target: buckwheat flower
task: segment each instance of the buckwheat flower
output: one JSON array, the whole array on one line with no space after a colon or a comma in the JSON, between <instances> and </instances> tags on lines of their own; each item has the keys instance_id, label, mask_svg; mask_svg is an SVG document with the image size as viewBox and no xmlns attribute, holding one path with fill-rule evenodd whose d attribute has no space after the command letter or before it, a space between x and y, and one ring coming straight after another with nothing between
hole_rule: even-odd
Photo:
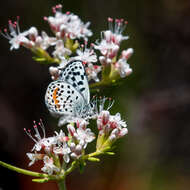
<instances>
[{"instance_id":1,"label":"buckwheat flower","mask_svg":"<svg viewBox=\"0 0 190 190\"><path fill-rule=\"evenodd\" d=\"M52 30L56 35L56 36L60 38L64 38L66 37L72 39L80 38L87 39L90 35L91 37L92 33L88 28L90 23L89 22L85 24L82 22L78 16L73 14L69 12L66 12L64 15L61 11L62 7L61 5L55 5L57 6L53 7L53 12L55 15L54 17L50 16L51 17L46 17L43 19L47 20Z\"/></svg>"},{"instance_id":2,"label":"buckwheat flower","mask_svg":"<svg viewBox=\"0 0 190 190\"><path fill-rule=\"evenodd\" d=\"M121 116L120 113L118 113L115 115L110 116L110 119L109 120L110 126L112 129L117 128L127 127L127 125L125 121L121 120Z\"/></svg>"},{"instance_id":3,"label":"buckwheat flower","mask_svg":"<svg viewBox=\"0 0 190 190\"><path fill-rule=\"evenodd\" d=\"M126 26L128 22L123 19L115 19L115 24L114 22L113 24L114 20L112 18L108 18L109 30L105 31L104 32L104 39L108 42L112 42L116 44L120 45L120 43L124 40L126 40L130 37L126 36L123 36L122 34L125 29Z\"/></svg>"},{"instance_id":4,"label":"buckwheat flower","mask_svg":"<svg viewBox=\"0 0 190 190\"><path fill-rule=\"evenodd\" d=\"M134 52L133 48L128 48L127 50L123 50L121 54L121 58L123 58L127 60L131 57Z\"/></svg>"},{"instance_id":5,"label":"buckwheat flower","mask_svg":"<svg viewBox=\"0 0 190 190\"><path fill-rule=\"evenodd\" d=\"M36 161L41 160L43 159L44 155L44 154L30 153L26 153L26 154L31 161L28 166L29 166L33 165Z\"/></svg>"},{"instance_id":6,"label":"buckwheat flower","mask_svg":"<svg viewBox=\"0 0 190 190\"><path fill-rule=\"evenodd\" d=\"M69 154L71 151L69 147L68 146L67 142L69 139L61 129L60 132L60 133L55 132L56 134L56 139L58 146L56 146L53 148L53 152L56 154L61 155L63 155L63 158L66 163L68 163L70 160Z\"/></svg>"},{"instance_id":7,"label":"buckwheat flower","mask_svg":"<svg viewBox=\"0 0 190 190\"><path fill-rule=\"evenodd\" d=\"M60 74L59 69L57 67L51 66L49 68L49 72L51 76L52 80L57 80Z\"/></svg>"},{"instance_id":8,"label":"buckwheat flower","mask_svg":"<svg viewBox=\"0 0 190 190\"><path fill-rule=\"evenodd\" d=\"M132 73L132 69L131 69L129 64L127 63L126 59L120 58L122 59L120 59L115 63L115 67L116 69L119 73L121 78L123 78L130 75Z\"/></svg>"},{"instance_id":9,"label":"buckwheat flower","mask_svg":"<svg viewBox=\"0 0 190 190\"><path fill-rule=\"evenodd\" d=\"M105 126L108 124L110 116L110 112L106 110L102 110L104 111L101 111L97 118L97 126L99 130L102 130L104 125Z\"/></svg>"},{"instance_id":10,"label":"buckwheat flower","mask_svg":"<svg viewBox=\"0 0 190 190\"><path fill-rule=\"evenodd\" d=\"M78 119L76 123L77 127L78 128L86 129L86 128L89 123L87 120L81 118L79 121Z\"/></svg>"},{"instance_id":11,"label":"buckwheat flower","mask_svg":"<svg viewBox=\"0 0 190 190\"><path fill-rule=\"evenodd\" d=\"M26 133L35 143L34 148L33 146L32 151L41 151L39 150L43 149L47 152L50 152L53 145L56 144L55 137L51 137L47 138L45 136L45 128L41 120L40 120L39 124L38 124L42 131L43 135L42 137L39 132L38 127L35 121L34 120L34 125L33 127L35 131L35 133L34 138L32 135L30 130L26 130L24 127L24 129Z\"/></svg>"},{"instance_id":12,"label":"buckwheat flower","mask_svg":"<svg viewBox=\"0 0 190 190\"><path fill-rule=\"evenodd\" d=\"M102 55L106 57L106 58L113 59L117 54L119 49L119 45L112 42L107 42L106 40L102 40L100 43L96 43L98 44L94 46L94 48L100 51Z\"/></svg>"},{"instance_id":13,"label":"buckwheat flower","mask_svg":"<svg viewBox=\"0 0 190 190\"><path fill-rule=\"evenodd\" d=\"M90 24L90 22L88 22L85 24L81 21L79 17L76 15L71 14L70 17L70 22L68 22L67 27L66 29L65 27L65 32L67 37L71 39L74 39L79 38L77 39L83 38L85 40L89 39L87 38L93 35L92 34L92 33L88 28Z\"/></svg>"},{"instance_id":14,"label":"buckwheat flower","mask_svg":"<svg viewBox=\"0 0 190 190\"><path fill-rule=\"evenodd\" d=\"M72 152L70 156L74 159L78 159L82 154L83 148L81 144L76 144L72 142L70 145L71 151Z\"/></svg>"},{"instance_id":15,"label":"buckwheat flower","mask_svg":"<svg viewBox=\"0 0 190 190\"><path fill-rule=\"evenodd\" d=\"M97 62L97 56L94 51L95 50L86 48L83 50L77 49L76 52L78 56L75 57L76 60L80 60L85 64L89 63L93 63Z\"/></svg>"},{"instance_id":16,"label":"buckwheat flower","mask_svg":"<svg viewBox=\"0 0 190 190\"><path fill-rule=\"evenodd\" d=\"M48 47L56 45L57 39L53 37L49 37L46 32L42 31L41 36L38 36L36 40L36 44L34 44L38 47L43 48L41 49L46 50Z\"/></svg>"},{"instance_id":17,"label":"buckwheat flower","mask_svg":"<svg viewBox=\"0 0 190 190\"><path fill-rule=\"evenodd\" d=\"M8 39L10 44L11 44L10 50L17 49L19 49L21 45L22 46L27 47L27 48L31 47L30 40L27 40L29 39L25 37L28 35L28 31L20 32L20 26L19 28L18 18L16 19L18 20L13 23L10 19L8 22L9 24L9 28L10 32L9 34L7 29L4 29L4 33L2 32L1 31L1 35Z\"/></svg>"},{"instance_id":18,"label":"buckwheat flower","mask_svg":"<svg viewBox=\"0 0 190 190\"><path fill-rule=\"evenodd\" d=\"M54 163L53 158L47 157L49 156L44 156L44 160L43 158L44 163L44 167L40 169L42 170L42 171L49 174L50 175L52 175L54 171L55 172L59 172L60 169L54 165Z\"/></svg>"},{"instance_id":19,"label":"buckwheat flower","mask_svg":"<svg viewBox=\"0 0 190 190\"><path fill-rule=\"evenodd\" d=\"M93 80L96 82L99 82L100 81L98 77L98 74L101 70L102 69L101 66L97 65L92 65L94 64L90 63L89 63L87 68L86 66L86 72L88 79L88 81Z\"/></svg>"},{"instance_id":20,"label":"buckwheat flower","mask_svg":"<svg viewBox=\"0 0 190 190\"><path fill-rule=\"evenodd\" d=\"M55 131L55 135L56 134L55 138L58 144L66 142L69 140L68 136L66 136L64 132L63 132L61 129L59 133Z\"/></svg>"},{"instance_id":21,"label":"buckwheat flower","mask_svg":"<svg viewBox=\"0 0 190 190\"><path fill-rule=\"evenodd\" d=\"M75 135L74 133L75 138L79 141L79 144L83 146L85 149L87 145L87 144L91 142L95 139L95 134L90 130L92 129L88 128L84 129L80 127L81 128L77 128Z\"/></svg>"},{"instance_id":22,"label":"buckwheat flower","mask_svg":"<svg viewBox=\"0 0 190 190\"><path fill-rule=\"evenodd\" d=\"M38 31L36 27L31 27L28 31L28 35L30 40L34 42L35 42L37 37L38 37Z\"/></svg>"},{"instance_id":23,"label":"buckwheat flower","mask_svg":"<svg viewBox=\"0 0 190 190\"><path fill-rule=\"evenodd\" d=\"M120 128L115 128L111 133L109 137L110 140L113 141L124 136L128 133L128 129L127 128L123 128L119 129Z\"/></svg>"},{"instance_id":24,"label":"buckwheat flower","mask_svg":"<svg viewBox=\"0 0 190 190\"><path fill-rule=\"evenodd\" d=\"M100 62L102 65L106 65L112 63L112 59L116 57L118 53L120 47L120 43L124 40L126 40L130 37L126 36L123 36L122 33L124 30L127 23L127 22L122 19L115 19L115 23L113 25L114 20L112 18L108 18L109 26L109 30L103 31L101 34L101 41L96 43L97 44L93 47L96 49L100 51L103 56L100 56L99 58Z\"/></svg>"},{"instance_id":25,"label":"buckwheat flower","mask_svg":"<svg viewBox=\"0 0 190 190\"><path fill-rule=\"evenodd\" d=\"M70 55L72 52L68 49L64 47L64 44L62 40L57 40L55 48L55 51L53 52L53 56L58 58L61 59L65 59L65 56Z\"/></svg>"}]
</instances>

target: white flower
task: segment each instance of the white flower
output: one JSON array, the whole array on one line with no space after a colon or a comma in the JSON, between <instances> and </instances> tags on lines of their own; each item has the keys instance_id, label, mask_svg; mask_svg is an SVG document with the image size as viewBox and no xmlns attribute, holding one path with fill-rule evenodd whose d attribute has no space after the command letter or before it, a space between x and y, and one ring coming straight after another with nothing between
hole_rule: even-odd
<instances>
[{"instance_id":1,"label":"white flower","mask_svg":"<svg viewBox=\"0 0 190 190\"><path fill-rule=\"evenodd\" d=\"M121 119L120 113L118 113L115 115L110 115L109 111L105 110L102 110L97 117L97 126L99 131L99 135L105 134L108 135L110 140L114 140L118 138L122 137L128 133L128 129L126 128L127 126L126 122Z\"/></svg>"},{"instance_id":2,"label":"white flower","mask_svg":"<svg viewBox=\"0 0 190 190\"><path fill-rule=\"evenodd\" d=\"M49 37L46 33L47 32L42 31L41 36L37 36L36 38L35 45L37 47L43 48L41 49L45 50L49 47L55 45L56 45L57 39L53 37Z\"/></svg>"},{"instance_id":3,"label":"white flower","mask_svg":"<svg viewBox=\"0 0 190 190\"><path fill-rule=\"evenodd\" d=\"M79 141L79 144L83 146L85 149L88 143L93 141L95 139L95 135L92 131L91 133L91 129L89 128L84 129L80 127L81 128L77 128L75 135L74 133L75 138Z\"/></svg>"},{"instance_id":4,"label":"white flower","mask_svg":"<svg viewBox=\"0 0 190 190\"><path fill-rule=\"evenodd\" d=\"M99 59L102 65L110 64L114 61L113 57L114 59L117 55L120 47L120 43L124 40L126 40L130 37L126 36L123 36L122 33L127 23L122 19L117 19L115 20L115 24L113 24L113 20L112 18L108 18L109 26L109 30L103 31L101 34L102 38L100 42L96 43L97 44L93 47L96 49L100 51L103 56L100 56Z\"/></svg>"},{"instance_id":5,"label":"white flower","mask_svg":"<svg viewBox=\"0 0 190 190\"><path fill-rule=\"evenodd\" d=\"M102 130L103 126L106 126L108 124L110 116L110 112L106 110L102 110L104 111L101 111L97 118L97 126L99 130Z\"/></svg>"},{"instance_id":6,"label":"white flower","mask_svg":"<svg viewBox=\"0 0 190 190\"><path fill-rule=\"evenodd\" d=\"M120 59L115 63L115 64L116 71L117 69L120 75L122 79L123 78L130 75L132 73L132 69L131 69L129 64L127 63L126 59L122 59L124 58Z\"/></svg>"},{"instance_id":7,"label":"white flower","mask_svg":"<svg viewBox=\"0 0 190 190\"><path fill-rule=\"evenodd\" d=\"M44 163L44 167L40 169L42 170L42 171L49 174L50 175L52 175L54 171L55 172L59 172L60 169L54 165L54 163L53 158L49 158L48 156L44 156L44 160L43 158Z\"/></svg>"},{"instance_id":8,"label":"white flower","mask_svg":"<svg viewBox=\"0 0 190 190\"><path fill-rule=\"evenodd\" d=\"M70 160L69 154L71 151L66 142L63 142L65 143L61 143L63 144L57 147L54 147L53 150L54 153L59 155L63 155L63 158L66 163L68 163Z\"/></svg>"},{"instance_id":9,"label":"white flower","mask_svg":"<svg viewBox=\"0 0 190 190\"><path fill-rule=\"evenodd\" d=\"M90 49L86 48L85 49L84 51L77 49L76 53L77 53L78 56L74 57L76 60L80 60L86 64L86 63L90 63L97 62L97 56L93 50L94 49Z\"/></svg>"},{"instance_id":10,"label":"white flower","mask_svg":"<svg viewBox=\"0 0 190 190\"><path fill-rule=\"evenodd\" d=\"M128 48L127 50L123 50L122 53L121 57L127 60L131 57L134 52L133 48Z\"/></svg>"},{"instance_id":11,"label":"white flower","mask_svg":"<svg viewBox=\"0 0 190 190\"><path fill-rule=\"evenodd\" d=\"M9 21L9 27L10 33L9 35L7 29L4 29L4 34L2 31L1 34L2 35L9 40L9 42L11 45L10 50L15 49L20 49L18 48L22 45L28 48L31 46L30 41L25 37L28 35L28 31L25 31L21 33L20 30L18 22L18 18L14 23L10 20Z\"/></svg>"},{"instance_id":12,"label":"white flower","mask_svg":"<svg viewBox=\"0 0 190 190\"><path fill-rule=\"evenodd\" d=\"M38 31L36 27L31 27L28 31L28 35L30 40L34 42L35 42L37 37L38 37Z\"/></svg>"},{"instance_id":13,"label":"white flower","mask_svg":"<svg viewBox=\"0 0 190 190\"><path fill-rule=\"evenodd\" d=\"M83 23L77 15L71 14L68 12L65 14L61 13L61 10L62 6L60 5L56 5L58 6L53 7L53 12L55 13L55 17L49 16L51 17L45 17L45 20L47 20L52 30L53 31L55 32L57 37L61 38L65 38L66 37L72 39L80 38L87 39L90 35L91 37L92 33L88 28L90 24L88 21L86 24Z\"/></svg>"},{"instance_id":14,"label":"white flower","mask_svg":"<svg viewBox=\"0 0 190 190\"><path fill-rule=\"evenodd\" d=\"M89 81L92 80L96 81L94 82L99 82L98 74L101 70L101 66L97 65L94 65L90 63L89 63L87 68L86 66L86 73Z\"/></svg>"},{"instance_id":15,"label":"white flower","mask_svg":"<svg viewBox=\"0 0 190 190\"><path fill-rule=\"evenodd\" d=\"M117 115L111 115L109 120L110 126L110 127L114 129L114 128L118 128L127 127L127 125L125 121L121 120L121 118L120 113L115 114Z\"/></svg>"},{"instance_id":16,"label":"white flower","mask_svg":"<svg viewBox=\"0 0 190 190\"><path fill-rule=\"evenodd\" d=\"M82 145L78 144L76 146L76 144L72 142L70 145L71 151L72 151L71 156L71 157L75 159L79 158L82 154L82 153L83 148Z\"/></svg>"},{"instance_id":17,"label":"white flower","mask_svg":"<svg viewBox=\"0 0 190 190\"><path fill-rule=\"evenodd\" d=\"M41 129L43 133L43 136L41 136L39 132L38 127L35 121L34 120L34 125L33 127L36 133L35 132L34 138L31 134L30 130L26 131L28 130L24 129L26 133L35 143L34 148L33 146L32 151L41 151L39 150L43 149L47 152L49 152L50 151L52 146L55 144L56 144L56 140L55 137L51 137L47 138L45 136L45 128L41 120L40 120L39 124L38 124Z\"/></svg>"},{"instance_id":18,"label":"white flower","mask_svg":"<svg viewBox=\"0 0 190 190\"><path fill-rule=\"evenodd\" d=\"M53 52L53 56L58 58L61 59L65 59L65 55L66 56L71 54L71 51L68 49L64 47L64 44L62 40L57 40L56 42L55 51Z\"/></svg>"},{"instance_id":19,"label":"white flower","mask_svg":"<svg viewBox=\"0 0 190 190\"><path fill-rule=\"evenodd\" d=\"M119 45L112 42L107 42L106 40L102 40L101 42L94 46L94 48L100 51L102 55L103 55L107 58L112 59L117 55L119 49Z\"/></svg>"},{"instance_id":20,"label":"white flower","mask_svg":"<svg viewBox=\"0 0 190 190\"><path fill-rule=\"evenodd\" d=\"M26 154L31 161L29 164L29 166L33 165L36 161L41 160L42 160L44 155L43 154L31 153L26 153Z\"/></svg>"},{"instance_id":21,"label":"white flower","mask_svg":"<svg viewBox=\"0 0 190 190\"><path fill-rule=\"evenodd\" d=\"M51 66L49 68L49 72L51 75L52 80L54 80L58 79L59 75L59 69L57 67Z\"/></svg>"},{"instance_id":22,"label":"white flower","mask_svg":"<svg viewBox=\"0 0 190 190\"><path fill-rule=\"evenodd\" d=\"M56 144L56 140L55 137L47 137L49 138L45 138L39 139L38 143L37 141L32 150L33 151L41 151L39 150L43 149L47 152L50 152L53 145Z\"/></svg>"},{"instance_id":23,"label":"white flower","mask_svg":"<svg viewBox=\"0 0 190 190\"><path fill-rule=\"evenodd\" d=\"M61 129L59 133L55 131L56 136L55 137L56 140L58 144L66 142L69 140L68 136L65 136L65 134Z\"/></svg>"},{"instance_id":24,"label":"white flower","mask_svg":"<svg viewBox=\"0 0 190 190\"><path fill-rule=\"evenodd\" d=\"M109 30L105 31L104 32L104 39L108 42L112 42L119 45L123 40L126 40L130 37L126 36L123 36L122 33L124 30L128 22L123 20L124 19L115 19L115 23L113 25L113 20L112 18L108 18L109 28Z\"/></svg>"}]
</instances>

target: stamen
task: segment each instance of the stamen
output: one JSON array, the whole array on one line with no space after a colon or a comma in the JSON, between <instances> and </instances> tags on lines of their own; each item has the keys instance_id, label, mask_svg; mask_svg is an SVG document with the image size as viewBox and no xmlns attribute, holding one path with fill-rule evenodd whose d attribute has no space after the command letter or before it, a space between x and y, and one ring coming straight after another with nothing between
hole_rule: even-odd
<instances>
[{"instance_id":1,"label":"stamen","mask_svg":"<svg viewBox=\"0 0 190 190\"><path fill-rule=\"evenodd\" d=\"M36 133L35 136L39 141L41 138L41 137L39 133L38 128L35 121L32 122L34 122L34 126L33 127Z\"/></svg>"},{"instance_id":2,"label":"stamen","mask_svg":"<svg viewBox=\"0 0 190 190\"><path fill-rule=\"evenodd\" d=\"M113 19L109 17L108 18L108 26L109 30L113 31Z\"/></svg>"},{"instance_id":3,"label":"stamen","mask_svg":"<svg viewBox=\"0 0 190 190\"><path fill-rule=\"evenodd\" d=\"M40 123L39 124L43 132L43 137L44 139L46 135L45 130L44 123L43 125L42 119L40 119Z\"/></svg>"},{"instance_id":4,"label":"stamen","mask_svg":"<svg viewBox=\"0 0 190 190\"><path fill-rule=\"evenodd\" d=\"M27 131L25 127L24 129L25 133L36 143L37 143L36 139L33 138L31 134L31 131L29 130Z\"/></svg>"}]
</instances>

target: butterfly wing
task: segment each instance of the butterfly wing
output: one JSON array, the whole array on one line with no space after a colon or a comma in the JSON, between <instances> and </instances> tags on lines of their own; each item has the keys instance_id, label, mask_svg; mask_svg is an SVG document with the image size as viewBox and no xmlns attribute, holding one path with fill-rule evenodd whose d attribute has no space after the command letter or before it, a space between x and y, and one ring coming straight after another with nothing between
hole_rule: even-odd
<instances>
[{"instance_id":1,"label":"butterfly wing","mask_svg":"<svg viewBox=\"0 0 190 190\"><path fill-rule=\"evenodd\" d=\"M59 70L61 70L60 79L61 80L65 81L70 84L79 92L80 92L86 101L86 103L89 103L90 99L90 94L89 89L88 82L84 66L83 67L82 61L76 60L72 61L71 61L63 68Z\"/></svg>"},{"instance_id":2,"label":"butterfly wing","mask_svg":"<svg viewBox=\"0 0 190 190\"><path fill-rule=\"evenodd\" d=\"M75 116L78 109L83 109L81 108L85 105L85 101L83 97L80 92L79 92L70 84L61 80L57 80L50 83L47 89L45 97L45 102L47 107L50 112L51 113L56 116L65 115Z\"/></svg>"}]
</instances>

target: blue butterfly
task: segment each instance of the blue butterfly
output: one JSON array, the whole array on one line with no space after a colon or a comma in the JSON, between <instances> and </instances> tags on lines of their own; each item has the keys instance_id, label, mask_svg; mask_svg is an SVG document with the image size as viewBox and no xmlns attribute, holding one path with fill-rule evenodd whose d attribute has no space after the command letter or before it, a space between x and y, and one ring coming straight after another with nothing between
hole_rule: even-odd
<instances>
[{"instance_id":1,"label":"blue butterfly","mask_svg":"<svg viewBox=\"0 0 190 190\"><path fill-rule=\"evenodd\" d=\"M58 80L51 82L48 87L45 96L45 102L47 107L51 114L55 116L68 118L69 117L84 117L86 116L90 106L90 95L88 81L82 61L76 60L72 61L70 61L65 67L60 69L60 75L58 79Z\"/></svg>"}]
</instances>

